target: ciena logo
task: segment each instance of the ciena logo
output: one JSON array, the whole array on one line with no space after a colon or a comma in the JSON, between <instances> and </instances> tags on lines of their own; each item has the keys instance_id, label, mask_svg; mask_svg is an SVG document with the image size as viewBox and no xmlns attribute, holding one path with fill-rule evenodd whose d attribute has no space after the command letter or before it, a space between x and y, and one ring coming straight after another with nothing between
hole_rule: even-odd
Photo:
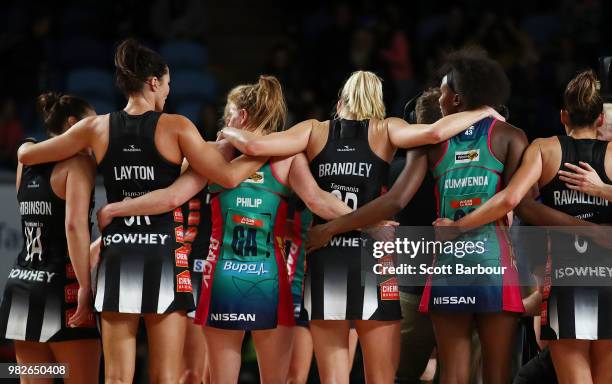
<instances>
[{"instance_id":1,"label":"ciena logo","mask_svg":"<svg viewBox=\"0 0 612 384\"><path fill-rule=\"evenodd\" d=\"M434 297L433 300L434 304L476 304L476 297L472 296L471 297L455 296L443 296L441 297Z\"/></svg>"},{"instance_id":2,"label":"ciena logo","mask_svg":"<svg viewBox=\"0 0 612 384\"><path fill-rule=\"evenodd\" d=\"M129 147L123 148L123 152L140 152L143 151L139 148L135 147L134 143L127 146Z\"/></svg>"},{"instance_id":3,"label":"ciena logo","mask_svg":"<svg viewBox=\"0 0 612 384\"><path fill-rule=\"evenodd\" d=\"M353 147L348 146L350 145L345 145L341 148L337 148L337 151L340 152L352 152L357 150Z\"/></svg>"}]
</instances>

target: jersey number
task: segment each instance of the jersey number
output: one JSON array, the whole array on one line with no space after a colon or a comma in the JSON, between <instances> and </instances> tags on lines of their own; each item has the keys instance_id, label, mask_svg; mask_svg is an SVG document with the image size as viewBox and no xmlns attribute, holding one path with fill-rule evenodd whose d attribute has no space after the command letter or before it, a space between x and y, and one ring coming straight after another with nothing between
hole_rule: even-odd
<instances>
[{"instance_id":1,"label":"jersey number","mask_svg":"<svg viewBox=\"0 0 612 384\"><path fill-rule=\"evenodd\" d=\"M38 258L38 262L42 262L42 254L43 250L40 238L41 238L41 228L39 227L35 228L31 227L25 227L26 243L26 247L27 253L25 261L33 261L35 254Z\"/></svg>"},{"instance_id":2,"label":"jersey number","mask_svg":"<svg viewBox=\"0 0 612 384\"><path fill-rule=\"evenodd\" d=\"M256 233L257 233L255 228L246 228L239 225L234 228L233 233L233 237L231 246L235 254L241 256L257 256L257 250Z\"/></svg>"},{"instance_id":3,"label":"jersey number","mask_svg":"<svg viewBox=\"0 0 612 384\"><path fill-rule=\"evenodd\" d=\"M144 220L144 225L151 225L151 222L149 216L145 215L141 216L134 216L124 217L124 223L128 226L132 226L135 222L137 226L138 225L142 225L141 222L141 218L145 219ZM122 200L127 200L131 199L130 197L126 197Z\"/></svg>"},{"instance_id":4,"label":"jersey number","mask_svg":"<svg viewBox=\"0 0 612 384\"><path fill-rule=\"evenodd\" d=\"M338 190L333 190L332 189L331 194L335 196L340 200L344 202L347 206L353 210L356 210L358 205L358 199L356 194L352 192L346 192L346 193L343 199L342 192Z\"/></svg>"}]
</instances>

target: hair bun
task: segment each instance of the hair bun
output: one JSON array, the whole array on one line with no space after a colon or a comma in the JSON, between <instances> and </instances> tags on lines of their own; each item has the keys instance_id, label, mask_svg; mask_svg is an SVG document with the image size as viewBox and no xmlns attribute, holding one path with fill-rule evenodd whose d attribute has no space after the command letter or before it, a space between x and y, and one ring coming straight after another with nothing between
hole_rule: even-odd
<instances>
[{"instance_id":1,"label":"hair bun","mask_svg":"<svg viewBox=\"0 0 612 384\"><path fill-rule=\"evenodd\" d=\"M38 108L42 114L46 117L50 114L57 104L59 104L62 94L55 92L48 92L38 96L37 100L37 104Z\"/></svg>"}]
</instances>

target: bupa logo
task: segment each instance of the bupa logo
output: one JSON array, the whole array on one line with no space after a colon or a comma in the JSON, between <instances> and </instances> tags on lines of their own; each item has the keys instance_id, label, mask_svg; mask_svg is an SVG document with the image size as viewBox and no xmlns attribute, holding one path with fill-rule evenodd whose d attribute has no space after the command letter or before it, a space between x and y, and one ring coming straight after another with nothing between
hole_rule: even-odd
<instances>
[{"instance_id":1,"label":"bupa logo","mask_svg":"<svg viewBox=\"0 0 612 384\"><path fill-rule=\"evenodd\" d=\"M353 147L348 146L350 145L345 145L341 148L337 148L337 152L352 152L357 150Z\"/></svg>"},{"instance_id":2,"label":"bupa logo","mask_svg":"<svg viewBox=\"0 0 612 384\"><path fill-rule=\"evenodd\" d=\"M123 148L123 152L139 152L143 151L141 149L136 147L134 144L130 144L128 147Z\"/></svg>"},{"instance_id":3,"label":"bupa logo","mask_svg":"<svg viewBox=\"0 0 612 384\"><path fill-rule=\"evenodd\" d=\"M479 161L480 155L480 149L474 149L476 150L463 151L459 151L455 152L455 164L462 163L466 163L475 162Z\"/></svg>"}]
</instances>

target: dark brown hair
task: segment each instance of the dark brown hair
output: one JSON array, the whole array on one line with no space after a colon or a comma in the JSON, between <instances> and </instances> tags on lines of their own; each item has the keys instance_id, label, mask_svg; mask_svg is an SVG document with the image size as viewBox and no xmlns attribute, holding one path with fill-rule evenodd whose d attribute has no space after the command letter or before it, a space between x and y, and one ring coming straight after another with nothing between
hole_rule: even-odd
<instances>
[{"instance_id":1,"label":"dark brown hair","mask_svg":"<svg viewBox=\"0 0 612 384\"><path fill-rule=\"evenodd\" d=\"M127 95L137 92L143 89L144 84L149 77L155 77L160 78L169 71L165 60L156 52L140 44L136 40L129 38L120 43L116 50L114 61L116 69L116 82L118 87Z\"/></svg>"},{"instance_id":2,"label":"dark brown hair","mask_svg":"<svg viewBox=\"0 0 612 384\"><path fill-rule=\"evenodd\" d=\"M64 95L54 92L48 92L38 96L37 101L38 108L43 117L44 125L49 135L58 135L64 132L65 124L70 116L74 116L78 120L84 118L88 112L95 110L85 99L80 97L71 95Z\"/></svg>"},{"instance_id":3,"label":"dark brown hair","mask_svg":"<svg viewBox=\"0 0 612 384\"><path fill-rule=\"evenodd\" d=\"M432 124L442 118L442 113L439 102L439 98L441 93L439 88L429 88L423 92L423 94L417 99L415 109L417 123L422 124Z\"/></svg>"},{"instance_id":4,"label":"dark brown hair","mask_svg":"<svg viewBox=\"0 0 612 384\"><path fill-rule=\"evenodd\" d=\"M565 90L563 98L564 100L564 108L568 113L571 125L578 127L591 126L603 111L603 100L600 93L600 84L595 74L592 70L587 70L580 73L570 81Z\"/></svg>"}]
</instances>

